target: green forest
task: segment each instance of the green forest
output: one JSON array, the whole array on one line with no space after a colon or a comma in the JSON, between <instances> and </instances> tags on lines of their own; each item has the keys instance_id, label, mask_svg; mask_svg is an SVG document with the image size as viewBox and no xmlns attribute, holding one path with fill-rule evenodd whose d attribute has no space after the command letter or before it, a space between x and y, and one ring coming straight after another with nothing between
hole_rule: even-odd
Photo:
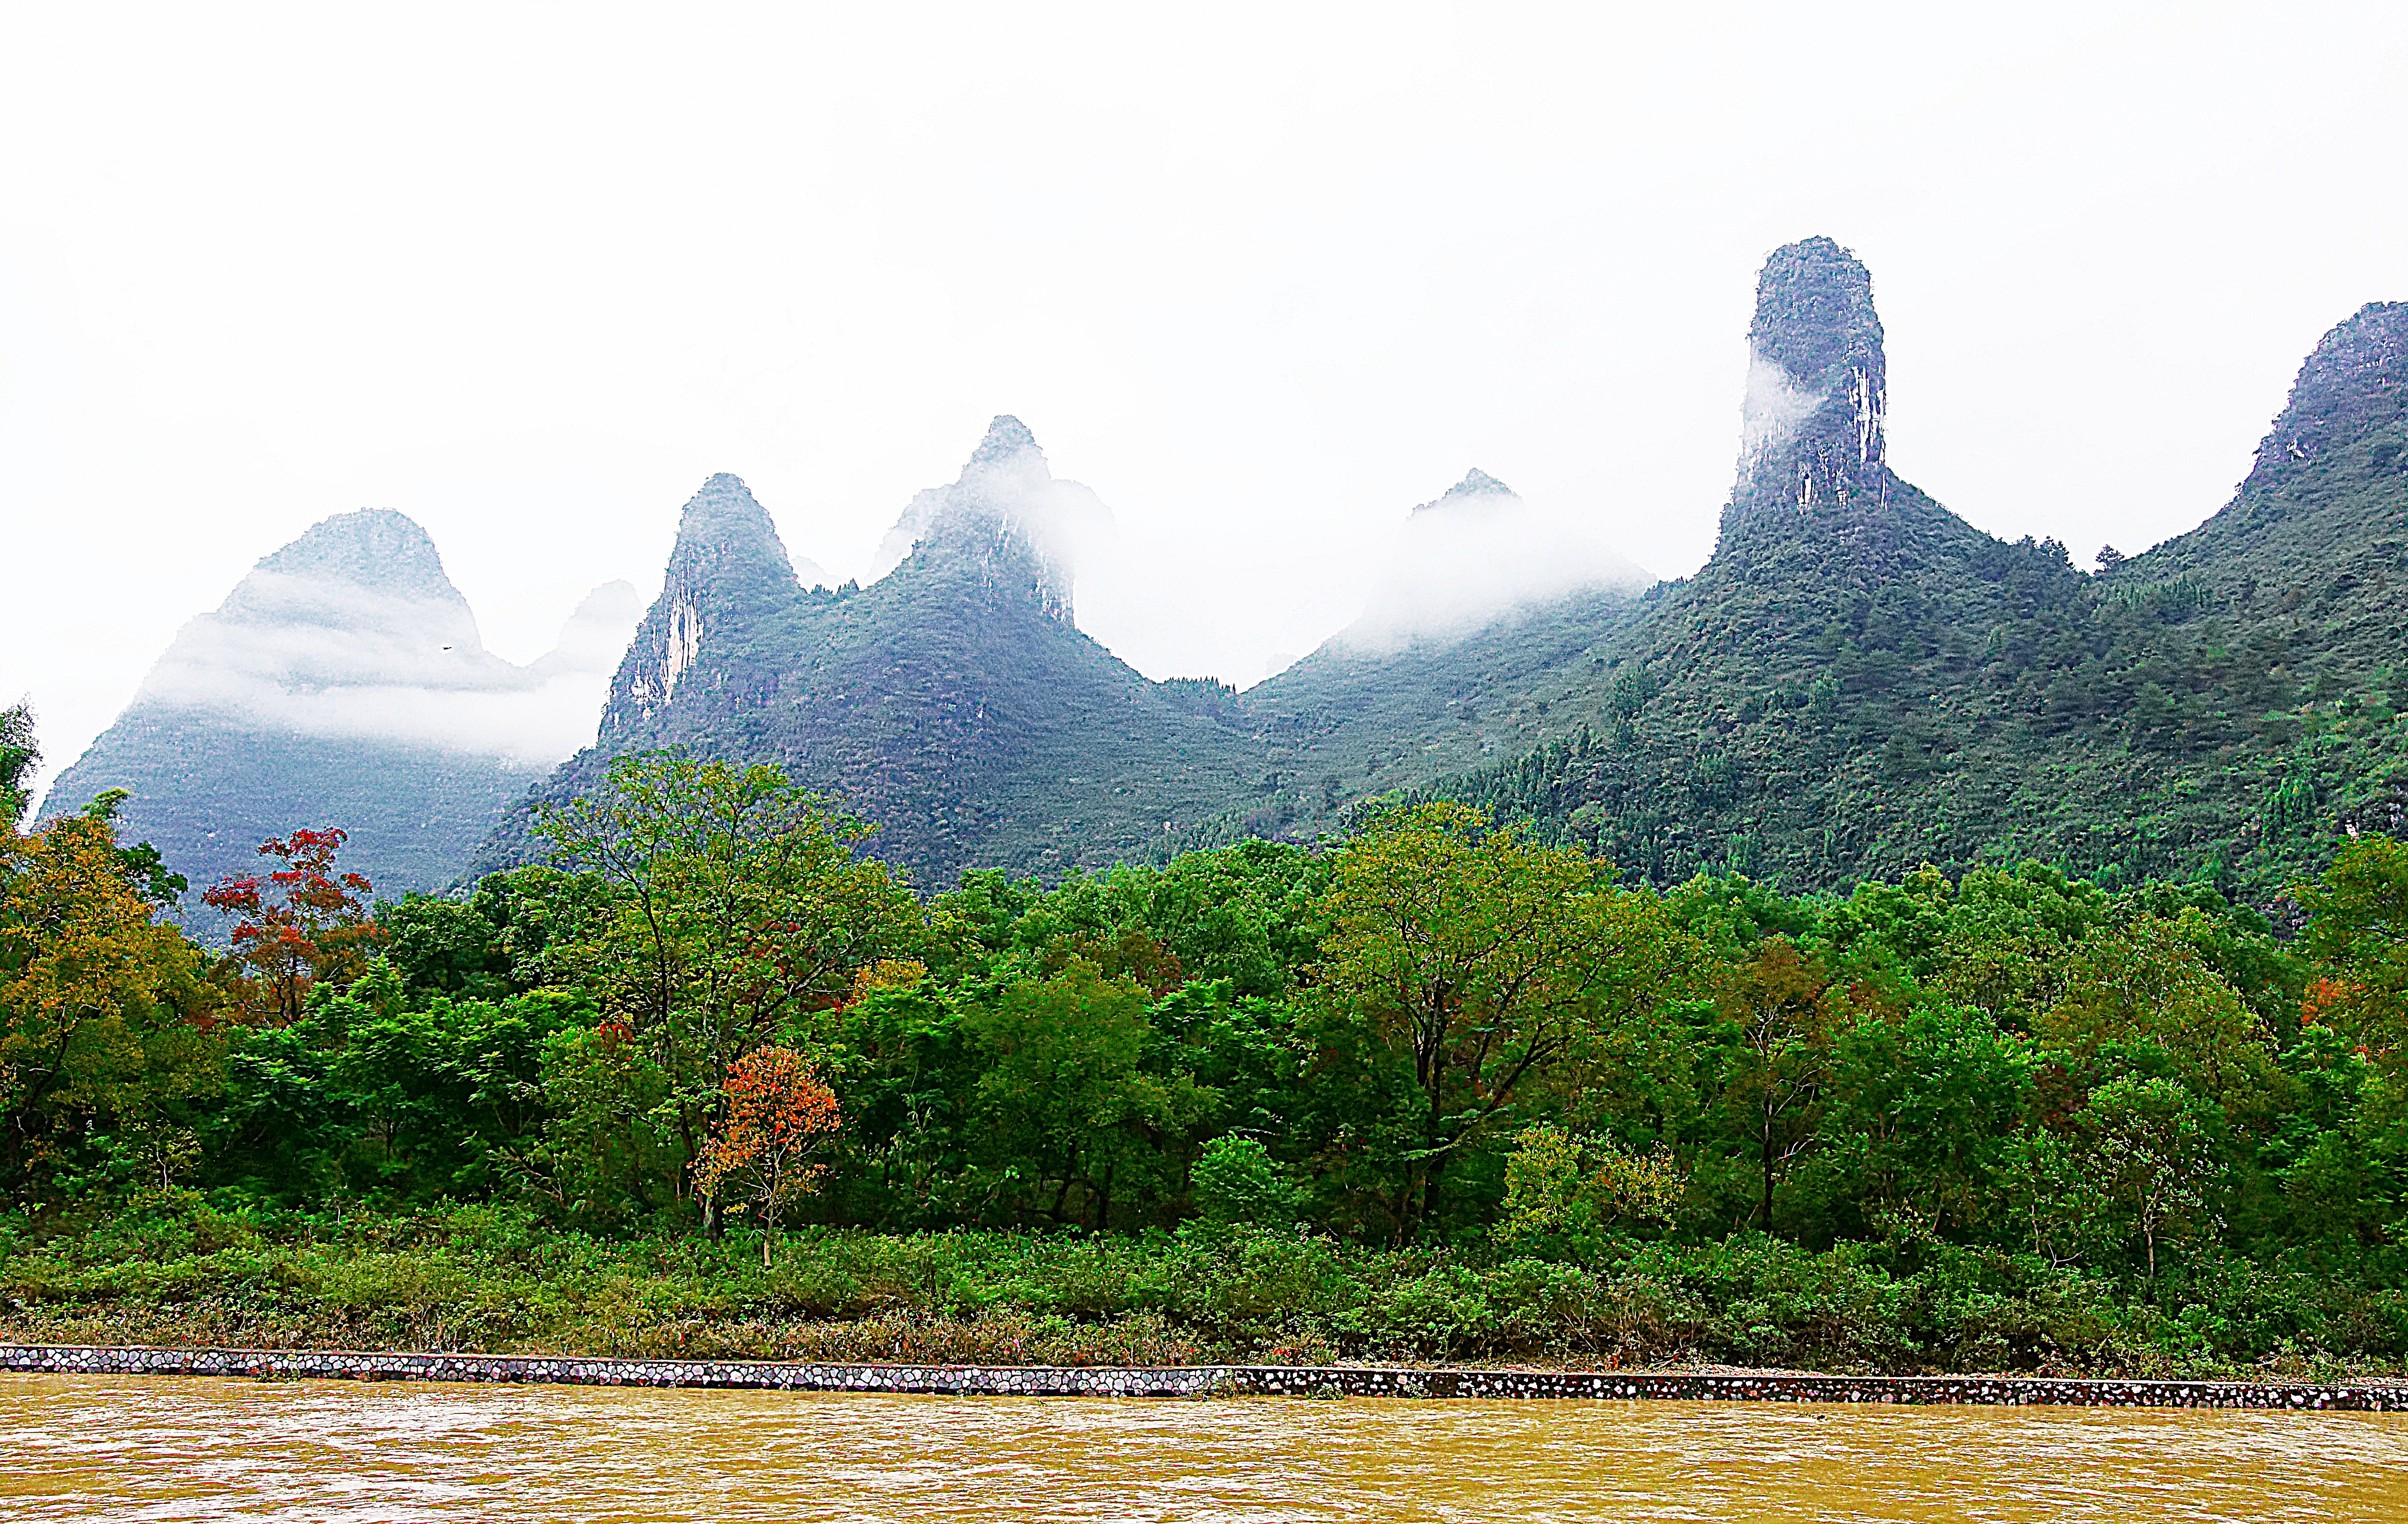
<instances>
[{"instance_id":1,"label":"green forest","mask_svg":"<svg viewBox=\"0 0 2408 1524\"><path fill-rule=\"evenodd\" d=\"M258 872L195 889L118 830L119 795L25 830L34 737L22 707L0 727L0 1333L23 1339L1054 1361L1501 1360L2124 1373L2398 1370L2408 1356L2408 847L2372 831L2336 839L2282 926L2202 883L2093 884L2028 862L1790 896L1727 869L1661 890L1615 862L1447 802L1399 798L1350 810L1347 833L1311 845L1254 840L1044 884L981 871L927 894L866 850L867 827L774 768L650 751L534 819L544 862L486 876L461 896L384 899L341 862L342 833L304 828L263 845Z\"/></svg>"}]
</instances>

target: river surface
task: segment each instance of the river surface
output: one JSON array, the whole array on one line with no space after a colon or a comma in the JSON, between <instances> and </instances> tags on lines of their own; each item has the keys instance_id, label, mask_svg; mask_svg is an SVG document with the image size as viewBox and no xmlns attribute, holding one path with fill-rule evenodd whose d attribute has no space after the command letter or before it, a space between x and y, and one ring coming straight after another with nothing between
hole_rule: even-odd
<instances>
[{"instance_id":1,"label":"river surface","mask_svg":"<svg viewBox=\"0 0 2408 1524\"><path fill-rule=\"evenodd\" d=\"M1745 1403L952 1398L660 1389L0 1374L0 1518L159 1520L944 1520L1011 1518L1214 1521L1598 1519L1997 1520L2408 1519L2408 1416L2062 1408L1927 1408Z\"/></svg>"}]
</instances>

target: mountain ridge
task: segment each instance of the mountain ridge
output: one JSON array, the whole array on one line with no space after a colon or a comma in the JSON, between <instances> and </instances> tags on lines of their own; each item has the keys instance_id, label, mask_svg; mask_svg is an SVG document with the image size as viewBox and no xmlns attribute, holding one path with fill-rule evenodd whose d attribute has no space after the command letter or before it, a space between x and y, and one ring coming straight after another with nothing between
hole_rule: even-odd
<instances>
[{"instance_id":1,"label":"mountain ridge","mask_svg":"<svg viewBox=\"0 0 2408 1524\"><path fill-rule=\"evenodd\" d=\"M1032 430L998 414L952 482L913 494L886 535L872 582L828 589L738 477L712 475L685 505L662 586L611 673L593 744L544 773L480 783L440 756L408 761L451 841L479 810L496 824L453 860L479 873L529 859L529 810L593 784L615 755L663 748L781 765L876 824L871 848L939 889L976 867L1048 877L1258 834L1309 840L1383 800L1457 797L1662 884L1702 871L1742 871L1795 890L2033 856L2108 880L2204 877L2268 906L2346 830L2408 819L2408 733L2396 694L2408 563L2408 304L2370 303L2321 336L2229 502L2193 530L2087 576L2055 541L2003 541L1971 526L1888 465L1885 345L1870 271L1836 241L1816 236L1774 250L1758 278L1736 465L1713 555L1690 577L1656 582L1479 468L1403 516L1365 615L1286 671L1242 692L1203 678L1151 682L1076 628L1080 550L1111 517L1094 492L1054 476ZM471 614L414 523L343 515L263 561L208 629L308 613L322 637L277 654L279 682L404 623L411 692L477 695L525 674L481 651ZM251 790L270 789L276 751L170 734L139 704L110 734L185 760L212 753ZM300 794L304 814L377 806ZM332 740L309 776L346 772ZM206 791L191 772L152 783ZM77 790L109 771L78 762ZM507 810L490 797L534 782Z\"/></svg>"},{"instance_id":2,"label":"mountain ridge","mask_svg":"<svg viewBox=\"0 0 2408 1524\"><path fill-rule=\"evenodd\" d=\"M2390 606L2403 568L2400 458L2408 376L2400 307L2372 303L2320 340L2233 501L2196 529L2088 577L2055 542L2005 542L1977 532L1888 470L1878 447L1885 396L1866 278L1864 303L1784 302L1777 273L1831 278L1828 249L1769 261L1755 333L1814 311L1850 330L1802 346L1848 384L1824 387L1770 457L1747 440L1715 556L1599 644L1593 673L1551 693L1558 733L1519 756L1429 781L1418 792L1463 799L1612 858L1633 875L1660 882L1722 867L1770 876L1790 889L1831 888L1914 869L2035 856L2106 880L2200 876L2270 906L2356 819L2398 816L2403 749L2386 648L2408 634Z\"/></svg>"}]
</instances>

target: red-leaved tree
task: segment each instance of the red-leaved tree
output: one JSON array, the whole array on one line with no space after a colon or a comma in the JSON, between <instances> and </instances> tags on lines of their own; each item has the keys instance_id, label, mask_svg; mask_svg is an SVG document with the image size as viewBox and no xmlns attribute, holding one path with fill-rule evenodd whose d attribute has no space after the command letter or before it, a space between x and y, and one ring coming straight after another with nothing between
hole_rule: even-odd
<instances>
[{"instance_id":1,"label":"red-leaved tree","mask_svg":"<svg viewBox=\"0 0 2408 1524\"><path fill-rule=\"evenodd\" d=\"M728 1110L707 1142L694 1168L697 1192L708 1200L718 1200L730 1181L740 1183L763 1214L763 1261L768 1267L777 1218L784 1206L815 1189L823 1170L810 1157L840 1129L841 1118L836 1098L807 1059L789 1048L773 1047L760 1049L732 1064L724 1089Z\"/></svg>"},{"instance_id":2,"label":"red-leaved tree","mask_svg":"<svg viewBox=\"0 0 2408 1524\"><path fill-rule=\"evenodd\" d=\"M363 972L373 950L387 935L370 918L371 881L360 874L339 871L336 859L348 835L338 828L322 831L296 830L289 837L265 841L258 851L283 863L264 875L227 877L203 893L204 904L236 920L229 940L258 1014L285 1024L298 1018L314 984L346 986Z\"/></svg>"}]
</instances>

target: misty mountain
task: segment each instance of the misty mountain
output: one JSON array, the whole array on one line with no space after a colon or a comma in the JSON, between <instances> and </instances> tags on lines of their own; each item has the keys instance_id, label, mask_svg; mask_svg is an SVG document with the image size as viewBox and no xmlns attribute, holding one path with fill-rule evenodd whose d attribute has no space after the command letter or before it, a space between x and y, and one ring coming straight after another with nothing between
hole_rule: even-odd
<instances>
[{"instance_id":1,"label":"misty mountain","mask_svg":"<svg viewBox=\"0 0 2408 1524\"><path fill-rule=\"evenodd\" d=\"M1654 577L1599 543L1569 517L1537 508L1477 468L1439 498L1417 506L1380 555L1381 572L1359 619L1282 673L1231 699L1231 721L1248 729L1261 748L1262 790L1182 837L1178 845L1217 842L1245 833L1310 834L1335 827L1340 808L1350 801L1413 785L1540 744L1550 734L1545 706L1531 708L1523 694L1585 658L1602 633L1635 609Z\"/></svg>"},{"instance_id":2,"label":"misty mountain","mask_svg":"<svg viewBox=\"0 0 2408 1524\"><path fill-rule=\"evenodd\" d=\"M546 779L536 799L564 799L590 783L620 754L681 745L700 755L781 762L796 781L835 793L879 828L869 849L909 868L924 886L947 887L970 866L1047 875L1149 854L1155 839L1220 809L1246 789L1256 748L1247 734L1190 699L1199 684L1154 684L1075 628L1075 545L1106 510L1085 489L1054 478L1038 444L1017 419L998 417L954 482L916 495L886 540L894 566L867 588L805 589L794 575L771 520L736 477L714 476L685 507L665 585L613 679L596 743ZM523 809L483 848L480 867L501 866L533 855Z\"/></svg>"},{"instance_id":3,"label":"misty mountain","mask_svg":"<svg viewBox=\"0 0 2408 1524\"><path fill-rule=\"evenodd\" d=\"M1590 648L1491 698L1553 733L1541 747L1435 780L1424 791L1469 800L1600 852L1659 883L1724 865L1801 888L2031 856L2109 880L2203 876L2266 902L2323 858L2341 831L2402 822L2403 729L2396 715L2408 474L2408 305L2370 305L2317 345L2235 498L2199 529L2088 577L2054 542L2003 542L1971 528L1888 468L1882 335L1864 266L1828 239L1811 239L1773 254L1759 281L1740 467L1714 556L1693 578L1657 590L1627 619L1597 622Z\"/></svg>"},{"instance_id":4,"label":"misty mountain","mask_svg":"<svg viewBox=\"0 0 2408 1524\"><path fill-rule=\"evenodd\" d=\"M1658 586L1478 472L1407 519L1363 618L1288 671L1242 694L1210 680L1150 684L1075 631L1068 550L1102 506L1054 479L1025 429L1000 419L956 482L916 497L889 540L896 569L867 590L805 592L784 573L773 531L729 477L696 498L666 591L622 670L598 748L546 785L556 795L617 751L669 743L784 762L798 776L843 794L882 827L880 849L939 886L973 864L1039 874L1256 835L1312 836L1365 797L1456 796L1586 847L1658 883L1725 866L1803 888L2032 855L2108 879L2208 876L2267 902L2348 827L2403 816L2390 684L2403 624L2392 605L2403 539L2402 308L2373 306L2327 335L2233 502L2195 533L2088 576L2054 542L2003 542L1963 522L1887 464L1885 340L1866 268L1828 238L1777 250L1759 277L1736 474L1714 557L1690 579ZM746 550L714 530L728 494Z\"/></svg>"},{"instance_id":5,"label":"misty mountain","mask_svg":"<svg viewBox=\"0 0 2408 1524\"><path fill-rule=\"evenodd\" d=\"M150 673L126 711L55 781L44 814L71 813L108 788L130 790L123 813L129 835L150 840L196 890L227 873L251 871L260 841L302 827L341 826L352 835L346 861L388 894L447 883L515 797L590 738L602 689L638 612L635 590L622 581L595 591L566 625L555 651L523 668L483 648L474 616L422 527L397 511L366 510L329 518L259 563L215 610L189 620Z\"/></svg>"},{"instance_id":6,"label":"misty mountain","mask_svg":"<svg viewBox=\"0 0 2408 1524\"><path fill-rule=\"evenodd\" d=\"M132 708L53 790L62 807L114 784L136 789L135 826L197 879L264 834L307 821L351 827L380 884L428 885L531 858L527 806L587 788L617 755L666 747L781 765L874 822L873 849L939 889L971 867L1047 876L1260 834L1310 839L1368 799L1457 797L1663 883L1726 867L1800 889L2032 856L2109 881L2204 877L2269 904L2346 829L2408 827L2408 732L2395 713L2408 515L2408 305L2370 305L2317 345L2234 499L2194 532L2087 574L2054 541L2003 541L1971 527L1889 466L1885 338L1868 270L1827 237L1777 249L1759 274L1735 475L1713 557L1691 578L1660 583L1476 469L1363 553L1382 569L1360 619L1290 669L1243 693L1209 678L1150 682L1076 628L1077 562L1110 524L1094 492L1059 478L1019 420L998 417L953 481L916 494L895 522L869 586L818 587L738 477L713 476L685 506L662 591L615 664L592 745L547 772L579 727L545 698L615 646L608 610L572 626L559 667L512 668L485 652L423 535L397 515L347 515L266 560L220 611L188 626Z\"/></svg>"}]
</instances>

